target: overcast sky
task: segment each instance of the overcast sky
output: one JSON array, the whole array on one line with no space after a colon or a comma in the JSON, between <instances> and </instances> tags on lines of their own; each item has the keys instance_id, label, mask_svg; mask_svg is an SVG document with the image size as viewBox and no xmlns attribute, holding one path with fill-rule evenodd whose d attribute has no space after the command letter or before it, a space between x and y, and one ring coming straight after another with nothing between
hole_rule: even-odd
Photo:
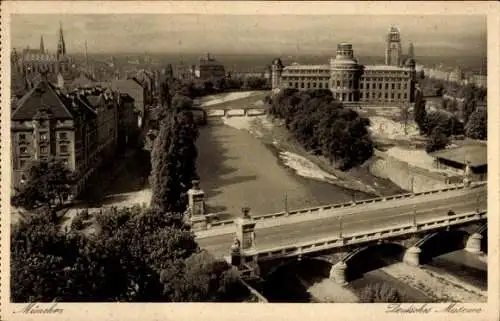
<instances>
[{"instance_id":1,"label":"overcast sky","mask_svg":"<svg viewBox=\"0 0 500 321\"><path fill-rule=\"evenodd\" d=\"M410 41L414 41L416 53L420 50L430 54L437 54L459 52L486 52L486 18L482 16L382 16L378 15L338 16L244 15L196 15L192 14L158 15L130 15L126 14L112 15L23 15L12 15L11 34L12 47L21 49L27 46L38 48L41 34L43 35L46 49L55 51L57 43L57 33L60 21L63 26L67 50L71 53L83 52L85 39L88 43L88 51L98 53L131 52L170 53L180 52L191 53L211 51L216 54L235 53L271 53L275 54L314 53L322 54L334 51L337 43L343 41L352 42L358 53L369 54L371 50L380 50L383 46L384 38L390 25L395 25L400 28L405 52Z\"/></svg>"}]
</instances>

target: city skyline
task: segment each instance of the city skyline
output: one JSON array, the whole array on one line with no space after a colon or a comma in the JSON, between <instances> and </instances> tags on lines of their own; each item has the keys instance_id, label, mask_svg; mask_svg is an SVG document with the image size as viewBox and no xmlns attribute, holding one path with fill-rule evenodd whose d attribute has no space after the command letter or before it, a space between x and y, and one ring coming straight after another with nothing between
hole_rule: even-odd
<instances>
[{"instance_id":1,"label":"city skyline","mask_svg":"<svg viewBox=\"0 0 500 321\"><path fill-rule=\"evenodd\" d=\"M26 15L12 15L11 47L16 49L31 48L38 48L43 35L46 50L55 51L57 42L57 34L60 21L64 29L68 53L78 54L83 52L86 40L89 53L190 53L210 51L219 54L282 54L307 53L324 54L333 53L337 43L346 41L354 45L359 55L371 54L383 49L384 38L390 26L396 26L400 29L405 53L411 41L414 43L416 55L440 54L445 55L460 55L469 54L486 55L486 16L416 16L347 15L342 16L328 15L313 16L299 15L207 15L191 14L157 15ZM208 37L206 29L212 31Z\"/></svg>"}]
</instances>

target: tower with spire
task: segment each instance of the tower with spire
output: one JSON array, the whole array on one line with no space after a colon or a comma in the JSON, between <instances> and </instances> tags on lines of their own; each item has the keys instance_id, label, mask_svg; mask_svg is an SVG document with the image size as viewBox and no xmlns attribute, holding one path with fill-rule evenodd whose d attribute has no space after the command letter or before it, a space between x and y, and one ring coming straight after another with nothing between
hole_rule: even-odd
<instances>
[{"instance_id":1,"label":"tower with spire","mask_svg":"<svg viewBox=\"0 0 500 321\"><path fill-rule=\"evenodd\" d=\"M409 59L413 59L415 58L414 55L414 46L413 42L410 42L408 49L408 57Z\"/></svg>"},{"instance_id":2,"label":"tower with spire","mask_svg":"<svg viewBox=\"0 0 500 321\"><path fill-rule=\"evenodd\" d=\"M41 53L45 53L44 43L43 38L43 34L40 38L40 51Z\"/></svg>"},{"instance_id":3,"label":"tower with spire","mask_svg":"<svg viewBox=\"0 0 500 321\"><path fill-rule=\"evenodd\" d=\"M59 38L57 48L57 57L58 59L66 55L66 50L64 38L62 25L60 21L59 23L60 24L59 33Z\"/></svg>"},{"instance_id":4,"label":"tower with spire","mask_svg":"<svg viewBox=\"0 0 500 321\"><path fill-rule=\"evenodd\" d=\"M399 66L401 65L402 53L401 42L400 31L395 26L391 26L387 35L386 40L385 63L386 65Z\"/></svg>"}]
</instances>

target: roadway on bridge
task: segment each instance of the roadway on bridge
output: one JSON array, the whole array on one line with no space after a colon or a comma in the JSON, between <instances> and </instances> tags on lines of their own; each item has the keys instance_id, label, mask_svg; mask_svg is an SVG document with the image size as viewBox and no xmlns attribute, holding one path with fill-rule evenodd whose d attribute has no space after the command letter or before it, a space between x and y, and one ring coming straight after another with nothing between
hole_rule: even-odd
<instances>
[{"instance_id":1,"label":"roadway on bridge","mask_svg":"<svg viewBox=\"0 0 500 321\"><path fill-rule=\"evenodd\" d=\"M415 216L417 222L430 219L446 216L449 210L461 213L474 211L478 206L478 195L481 209L486 209L486 186L475 187L472 191L464 190L443 194L443 198L428 200L424 197L422 203L418 205L415 215L413 204L397 205L396 207L375 209L343 216L342 221L342 231L344 235L373 229L412 223ZM255 244L257 249L266 249L276 247L280 247L337 236L340 230L340 221L338 216L333 215L330 217L264 228L260 228L257 222ZM221 257L229 254L229 249L234 239L234 234L225 234L196 239L201 247L207 249L215 255Z\"/></svg>"}]
</instances>

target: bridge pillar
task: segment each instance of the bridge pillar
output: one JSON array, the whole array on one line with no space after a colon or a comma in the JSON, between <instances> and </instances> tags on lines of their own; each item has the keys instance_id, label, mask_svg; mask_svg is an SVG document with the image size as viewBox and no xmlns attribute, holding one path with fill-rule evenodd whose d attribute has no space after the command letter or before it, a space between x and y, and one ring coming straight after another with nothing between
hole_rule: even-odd
<instances>
[{"instance_id":1,"label":"bridge pillar","mask_svg":"<svg viewBox=\"0 0 500 321\"><path fill-rule=\"evenodd\" d=\"M483 237L482 235L478 233L474 233L467 239L465 250L471 253L479 254L482 253L481 248L481 241Z\"/></svg>"},{"instance_id":2,"label":"bridge pillar","mask_svg":"<svg viewBox=\"0 0 500 321\"><path fill-rule=\"evenodd\" d=\"M192 180L193 187L187 192L188 196L188 212L192 228L196 231L199 230L206 230L207 226L207 219L205 215L204 191L199 187L199 180Z\"/></svg>"},{"instance_id":3,"label":"bridge pillar","mask_svg":"<svg viewBox=\"0 0 500 321\"><path fill-rule=\"evenodd\" d=\"M254 222L250 215L250 208L242 208L243 216L244 217L240 217L235 220L236 230L236 238L239 242L242 250L246 250L254 248L255 244L255 231L254 233L256 222Z\"/></svg>"},{"instance_id":4,"label":"bridge pillar","mask_svg":"<svg viewBox=\"0 0 500 321\"><path fill-rule=\"evenodd\" d=\"M407 249L404 255L403 260L406 263L412 266L419 266L420 264L420 257L421 249L417 247L409 247L411 248Z\"/></svg>"},{"instance_id":5,"label":"bridge pillar","mask_svg":"<svg viewBox=\"0 0 500 321\"><path fill-rule=\"evenodd\" d=\"M341 261L332 266L332 267L330 271L330 278L334 280L336 282L342 285L346 285L347 283L347 279L346 275L347 265L345 262Z\"/></svg>"}]
</instances>

